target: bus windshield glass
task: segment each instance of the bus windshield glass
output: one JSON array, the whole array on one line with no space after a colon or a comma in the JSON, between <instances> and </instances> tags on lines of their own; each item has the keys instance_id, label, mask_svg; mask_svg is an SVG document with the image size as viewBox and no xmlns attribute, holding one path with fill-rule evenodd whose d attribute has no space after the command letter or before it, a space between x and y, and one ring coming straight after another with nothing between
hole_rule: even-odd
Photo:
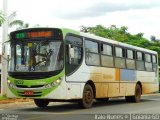
<instances>
[{"instance_id":1,"label":"bus windshield glass","mask_svg":"<svg viewBox=\"0 0 160 120\"><path fill-rule=\"evenodd\" d=\"M9 66L9 71L12 72L49 72L53 71L60 70L63 68L63 53L62 49L63 49L62 45L62 41L51 40L39 41L33 41L35 40L31 41L25 42L27 41L13 43L11 46L11 60Z\"/></svg>"}]
</instances>

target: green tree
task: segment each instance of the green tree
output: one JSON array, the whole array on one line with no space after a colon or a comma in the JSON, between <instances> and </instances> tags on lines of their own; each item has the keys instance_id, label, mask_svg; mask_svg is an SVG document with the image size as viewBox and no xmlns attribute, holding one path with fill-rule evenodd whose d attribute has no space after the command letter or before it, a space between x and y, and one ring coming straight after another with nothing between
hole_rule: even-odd
<instances>
[{"instance_id":1,"label":"green tree","mask_svg":"<svg viewBox=\"0 0 160 120\"><path fill-rule=\"evenodd\" d=\"M89 27L81 26L80 27L80 31L86 33L87 33L91 30L90 29Z\"/></svg>"},{"instance_id":2,"label":"green tree","mask_svg":"<svg viewBox=\"0 0 160 120\"><path fill-rule=\"evenodd\" d=\"M16 20L12 21L9 25L9 27L17 26L16 30L17 28L17 30L25 28L28 28L29 26L29 24L27 23L25 23L21 20Z\"/></svg>"},{"instance_id":3,"label":"green tree","mask_svg":"<svg viewBox=\"0 0 160 120\"><path fill-rule=\"evenodd\" d=\"M150 37L151 41L156 41L156 37L153 35Z\"/></svg>"},{"instance_id":4,"label":"green tree","mask_svg":"<svg viewBox=\"0 0 160 120\"><path fill-rule=\"evenodd\" d=\"M127 33L128 27L127 26L123 26L120 28L120 32L123 34L126 34Z\"/></svg>"},{"instance_id":5,"label":"green tree","mask_svg":"<svg viewBox=\"0 0 160 120\"><path fill-rule=\"evenodd\" d=\"M14 12L10 15L8 16L12 16L13 14L13 18L11 19L15 19L10 21L9 22L9 27L18 26L16 29L28 28L29 26L29 24L27 23L25 23L21 20L15 20L16 14L16 12ZM2 12L0 12L0 28L5 20L4 16ZM7 17L6 19L8 19Z\"/></svg>"},{"instance_id":6,"label":"green tree","mask_svg":"<svg viewBox=\"0 0 160 120\"><path fill-rule=\"evenodd\" d=\"M123 26L119 28L115 25L112 25L108 27L107 28L102 25L97 25L94 27L87 27L83 26L83 29L80 30L83 32L88 32L96 35L99 36L106 38L112 39L118 41L126 43L140 47L141 47L152 50L157 51L159 55L159 66L160 64L160 41L152 36L151 40L153 41L150 41L142 36L144 35L143 33L139 33L135 35L132 34L128 32L128 28L127 26Z\"/></svg>"},{"instance_id":7,"label":"green tree","mask_svg":"<svg viewBox=\"0 0 160 120\"><path fill-rule=\"evenodd\" d=\"M136 34L137 37L142 38L143 38L144 33L140 33Z\"/></svg>"},{"instance_id":8,"label":"green tree","mask_svg":"<svg viewBox=\"0 0 160 120\"><path fill-rule=\"evenodd\" d=\"M13 12L11 15L13 14L13 18L11 19L14 19L9 22L9 27L17 26L16 27L17 31L19 29L28 28L29 26L29 24L28 23L24 23L24 21L15 19L17 14L15 13L17 12Z\"/></svg>"}]
</instances>

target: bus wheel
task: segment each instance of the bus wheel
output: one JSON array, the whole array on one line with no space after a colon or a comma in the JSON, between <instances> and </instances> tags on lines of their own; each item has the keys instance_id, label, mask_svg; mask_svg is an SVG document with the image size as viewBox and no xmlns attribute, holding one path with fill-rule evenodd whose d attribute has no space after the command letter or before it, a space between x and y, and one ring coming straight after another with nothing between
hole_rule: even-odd
<instances>
[{"instance_id":1,"label":"bus wheel","mask_svg":"<svg viewBox=\"0 0 160 120\"><path fill-rule=\"evenodd\" d=\"M127 102L136 102L136 103L140 102L141 98L141 92L142 94L141 90L142 92L140 85L138 83L135 88L135 95L133 96L127 96L125 97Z\"/></svg>"},{"instance_id":2,"label":"bus wheel","mask_svg":"<svg viewBox=\"0 0 160 120\"><path fill-rule=\"evenodd\" d=\"M141 98L141 92L142 94L141 88L139 84L137 84L135 90L135 95L133 101L136 102L140 102Z\"/></svg>"},{"instance_id":3,"label":"bus wheel","mask_svg":"<svg viewBox=\"0 0 160 120\"><path fill-rule=\"evenodd\" d=\"M94 97L93 90L91 86L87 84L88 85L85 85L83 92L83 97L81 101L80 99L79 105L83 108L88 108L92 107Z\"/></svg>"},{"instance_id":4,"label":"bus wheel","mask_svg":"<svg viewBox=\"0 0 160 120\"><path fill-rule=\"evenodd\" d=\"M49 100L41 99L34 99L35 104L39 107L47 107L48 103L49 105Z\"/></svg>"}]
</instances>

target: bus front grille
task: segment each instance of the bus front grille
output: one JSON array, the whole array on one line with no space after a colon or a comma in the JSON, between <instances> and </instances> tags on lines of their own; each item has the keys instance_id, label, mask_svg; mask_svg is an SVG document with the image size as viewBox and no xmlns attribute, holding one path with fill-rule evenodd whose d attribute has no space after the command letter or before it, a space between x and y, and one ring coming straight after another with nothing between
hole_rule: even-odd
<instances>
[{"instance_id":1,"label":"bus front grille","mask_svg":"<svg viewBox=\"0 0 160 120\"><path fill-rule=\"evenodd\" d=\"M45 85L34 85L30 86L24 85L17 85L16 84L17 88L34 88L43 87Z\"/></svg>"}]
</instances>

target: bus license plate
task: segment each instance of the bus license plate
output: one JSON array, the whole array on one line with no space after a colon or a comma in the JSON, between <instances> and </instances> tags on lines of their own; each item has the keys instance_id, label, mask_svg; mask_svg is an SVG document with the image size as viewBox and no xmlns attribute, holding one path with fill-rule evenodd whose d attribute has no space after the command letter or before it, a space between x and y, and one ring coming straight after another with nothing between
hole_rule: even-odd
<instances>
[{"instance_id":1,"label":"bus license plate","mask_svg":"<svg viewBox=\"0 0 160 120\"><path fill-rule=\"evenodd\" d=\"M33 91L24 91L24 95L33 95Z\"/></svg>"}]
</instances>

